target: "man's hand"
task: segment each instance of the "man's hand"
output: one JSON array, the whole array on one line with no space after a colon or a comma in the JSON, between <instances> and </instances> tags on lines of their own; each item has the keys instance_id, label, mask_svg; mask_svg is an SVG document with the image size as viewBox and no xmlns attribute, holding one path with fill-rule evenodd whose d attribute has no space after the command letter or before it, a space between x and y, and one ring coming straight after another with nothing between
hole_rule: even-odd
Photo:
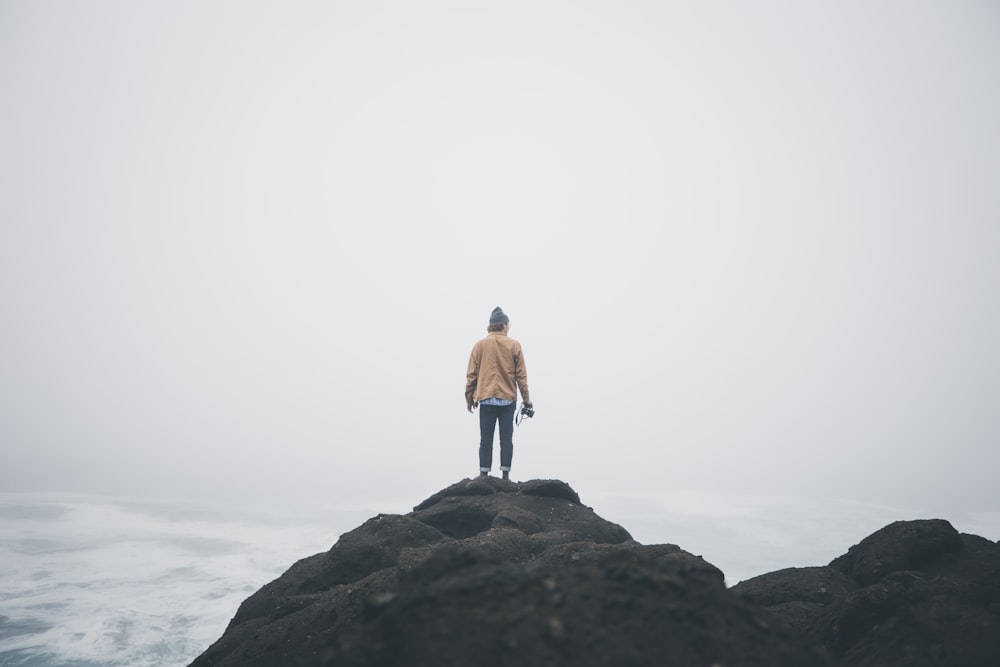
<instances>
[{"instance_id":1,"label":"man's hand","mask_svg":"<svg viewBox=\"0 0 1000 667\"><path fill-rule=\"evenodd\" d=\"M469 413L472 413L477 406L478 408L478 402L476 401L472 401L467 403L467 409Z\"/></svg>"}]
</instances>

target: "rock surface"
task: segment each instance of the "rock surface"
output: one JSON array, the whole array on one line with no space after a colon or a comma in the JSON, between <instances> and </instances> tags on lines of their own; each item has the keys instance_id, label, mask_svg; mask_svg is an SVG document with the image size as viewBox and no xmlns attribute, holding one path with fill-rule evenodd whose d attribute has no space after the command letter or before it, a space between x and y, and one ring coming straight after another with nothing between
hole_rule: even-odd
<instances>
[{"instance_id":1,"label":"rock surface","mask_svg":"<svg viewBox=\"0 0 1000 667\"><path fill-rule=\"evenodd\" d=\"M747 601L772 611L777 623L807 638L834 658L837 664L857 666L963 666L1000 665L1000 545L977 536L960 534L947 521L936 519L892 523L869 536L824 567L791 568L759 576L736 585L730 591Z\"/></svg>"},{"instance_id":2,"label":"rock surface","mask_svg":"<svg viewBox=\"0 0 1000 667\"><path fill-rule=\"evenodd\" d=\"M516 483L489 478L464 480L431 496L405 515L378 515L341 537L329 551L302 560L243 602L221 638L192 663L192 667L329 665L494 666L719 665L946 665L999 664L1000 579L998 545L978 537L959 535L944 521L895 523L879 531L825 567L789 569L757 577L727 590L721 570L675 545L640 545L625 529L596 515L567 484L553 479Z\"/></svg>"}]
</instances>

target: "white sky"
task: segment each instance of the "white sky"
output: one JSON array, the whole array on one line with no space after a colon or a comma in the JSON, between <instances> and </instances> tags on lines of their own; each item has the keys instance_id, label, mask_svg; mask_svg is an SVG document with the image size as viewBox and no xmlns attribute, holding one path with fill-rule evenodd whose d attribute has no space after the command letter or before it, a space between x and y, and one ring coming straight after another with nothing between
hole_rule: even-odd
<instances>
[{"instance_id":1,"label":"white sky","mask_svg":"<svg viewBox=\"0 0 1000 667\"><path fill-rule=\"evenodd\" d=\"M1000 8L988 1L766 2L183 2L0 0L0 490L58 490L169 495L392 497L412 504L477 470L478 421L464 410L465 363L494 306L503 306L525 351L537 416L515 432L514 478L563 478L586 497L672 489L823 496L961 510L1000 508L1000 261Z\"/></svg>"}]
</instances>

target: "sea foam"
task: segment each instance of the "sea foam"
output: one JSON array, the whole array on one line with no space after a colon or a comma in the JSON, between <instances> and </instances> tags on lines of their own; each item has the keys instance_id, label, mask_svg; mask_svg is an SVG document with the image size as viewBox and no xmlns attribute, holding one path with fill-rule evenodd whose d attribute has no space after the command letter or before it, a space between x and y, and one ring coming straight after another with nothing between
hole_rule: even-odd
<instances>
[{"instance_id":1,"label":"sea foam","mask_svg":"<svg viewBox=\"0 0 1000 667\"><path fill-rule=\"evenodd\" d=\"M244 598L301 558L328 549L341 533L354 527L371 514L359 510L339 511L318 506L282 510L237 508L115 498L74 498L0 493L0 665L157 666L186 665L218 638Z\"/></svg>"}]
</instances>

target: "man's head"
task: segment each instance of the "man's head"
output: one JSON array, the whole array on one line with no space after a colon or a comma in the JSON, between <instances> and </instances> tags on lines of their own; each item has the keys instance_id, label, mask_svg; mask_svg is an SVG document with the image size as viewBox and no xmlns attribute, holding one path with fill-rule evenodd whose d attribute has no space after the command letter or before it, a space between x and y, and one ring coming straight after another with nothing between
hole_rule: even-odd
<instances>
[{"instance_id":1,"label":"man's head","mask_svg":"<svg viewBox=\"0 0 1000 667\"><path fill-rule=\"evenodd\" d=\"M500 307L496 307L492 312L489 323L488 332L493 332L506 331L509 326L509 317L504 313Z\"/></svg>"}]
</instances>

